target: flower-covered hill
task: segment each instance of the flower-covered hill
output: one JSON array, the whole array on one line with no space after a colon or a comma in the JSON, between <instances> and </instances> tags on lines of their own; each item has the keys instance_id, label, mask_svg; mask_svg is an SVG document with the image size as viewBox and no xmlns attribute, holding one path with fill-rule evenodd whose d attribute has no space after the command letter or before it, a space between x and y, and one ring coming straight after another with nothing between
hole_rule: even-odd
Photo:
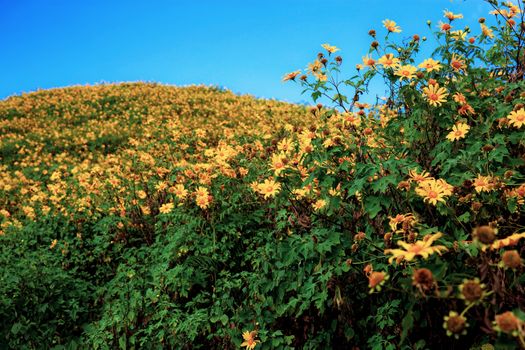
<instances>
[{"instance_id":1,"label":"flower-covered hill","mask_svg":"<svg viewBox=\"0 0 525 350\"><path fill-rule=\"evenodd\" d=\"M12 97L0 102L0 168L2 175L0 186L0 208L3 219L0 233L12 224L20 225L20 220L27 218L31 219L40 213L47 214L50 210L66 213L99 208L94 206L93 200L110 207L102 187L108 185L118 192L130 190L122 184L122 179L150 178L154 172L156 178L162 179L174 168L182 169L203 184L207 184L220 172L236 176L239 170L227 161L240 154L245 160L259 156L278 134L308 122L313 117L303 107L271 100L256 99L248 95L238 96L229 91L203 86L179 87L141 83L118 84L74 87L41 91Z\"/></svg>"}]
</instances>

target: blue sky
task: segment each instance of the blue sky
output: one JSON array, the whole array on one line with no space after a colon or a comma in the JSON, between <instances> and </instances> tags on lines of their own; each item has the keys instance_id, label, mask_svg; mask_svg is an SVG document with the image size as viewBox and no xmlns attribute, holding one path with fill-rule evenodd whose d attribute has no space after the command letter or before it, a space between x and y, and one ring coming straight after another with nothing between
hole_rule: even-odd
<instances>
[{"instance_id":1,"label":"blue sky","mask_svg":"<svg viewBox=\"0 0 525 350\"><path fill-rule=\"evenodd\" d=\"M353 74L355 65L367 51L371 40L367 33L371 27L381 32L381 21L386 18L395 20L401 27L400 39L414 34L427 35L426 19L439 22L445 9L465 14L461 24L477 25L477 17L487 15L488 7L480 0L279 0L241 1L226 0L174 1L136 0L121 1L99 0L79 1L69 0L0 0L0 98L37 89L104 82L133 81L152 81L177 85L200 84L225 86L235 92L295 102L308 101L310 97L302 95L299 85L280 83L284 73L305 67L321 49L322 42L340 47L346 71Z\"/></svg>"}]
</instances>

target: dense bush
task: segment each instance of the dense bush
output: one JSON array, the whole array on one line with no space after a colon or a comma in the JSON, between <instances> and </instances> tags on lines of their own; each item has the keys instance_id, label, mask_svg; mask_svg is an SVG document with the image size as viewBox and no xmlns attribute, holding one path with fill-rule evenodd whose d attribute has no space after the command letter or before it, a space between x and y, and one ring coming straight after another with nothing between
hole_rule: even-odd
<instances>
[{"instance_id":1,"label":"dense bush","mask_svg":"<svg viewBox=\"0 0 525 350\"><path fill-rule=\"evenodd\" d=\"M198 88L180 89L147 85L124 85L51 91L9 99L0 104L4 182L0 183L2 288L5 297L0 305L2 346L12 348L56 348L291 349L436 349L515 349L525 347L524 207L525 203L525 65L523 4L488 2L494 7L493 20L480 19L480 35L468 28L452 30L463 16L446 11L434 34L437 45L431 58L419 56L426 38L416 35L400 42L394 39L401 29L392 21L384 20L386 36L380 43L377 32L371 29L372 44L352 79L341 79L342 57L337 55L338 48L326 44L304 74L298 70L283 77L303 86L319 104L308 110L272 101L257 101L218 90ZM384 81L389 94L374 106L360 102L372 78Z\"/></svg>"}]
</instances>

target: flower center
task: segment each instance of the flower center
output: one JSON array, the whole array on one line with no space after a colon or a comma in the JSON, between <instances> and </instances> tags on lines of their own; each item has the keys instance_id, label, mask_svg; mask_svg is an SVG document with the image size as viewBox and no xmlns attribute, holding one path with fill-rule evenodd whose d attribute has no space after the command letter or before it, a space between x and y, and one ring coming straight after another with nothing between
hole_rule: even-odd
<instances>
[{"instance_id":1,"label":"flower center","mask_svg":"<svg viewBox=\"0 0 525 350\"><path fill-rule=\"evenodd\" d=\"M431 189L428 193L428 197L433 199L437 198L437 192L432 190Z\"/></svg>"}]
</instances>

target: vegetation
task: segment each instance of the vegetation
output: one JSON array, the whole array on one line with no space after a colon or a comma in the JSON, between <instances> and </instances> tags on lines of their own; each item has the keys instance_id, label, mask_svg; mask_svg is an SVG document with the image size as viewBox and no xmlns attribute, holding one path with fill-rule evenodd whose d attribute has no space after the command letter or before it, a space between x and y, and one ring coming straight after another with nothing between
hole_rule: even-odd
<instances>
[{"instance_id":1,"label":"vegetation","mask_svg":"<svg viewBox=\"0 0 525 350\"><path fill-rule=\"evenodd\" d=\"M295 349L514 349L525 348L525 280L523 257L525 249L525 64L523 4L494 2L491 20L480 19L479 35L469 28L454 30L463 16L446 11L434 35L436 47L430 58L418 58L426 38L415 35L408 40L397 40L401 28L390 19L383 22L385 37L379 43L379 31L371 30L372 44L353 78L341 79L342 56L337 56L338 48L327 44L305 71L289 72L283 80L296 82L320 104L309 108L233 94L219 89L200 87L177 88L150 84L104 85L48 90L0 101L0 259L1 263L0 348L114 349ZM372 79L382 79L389 90L386 98L373 105L360 102Z\"/></svg>"}]
</instances>

